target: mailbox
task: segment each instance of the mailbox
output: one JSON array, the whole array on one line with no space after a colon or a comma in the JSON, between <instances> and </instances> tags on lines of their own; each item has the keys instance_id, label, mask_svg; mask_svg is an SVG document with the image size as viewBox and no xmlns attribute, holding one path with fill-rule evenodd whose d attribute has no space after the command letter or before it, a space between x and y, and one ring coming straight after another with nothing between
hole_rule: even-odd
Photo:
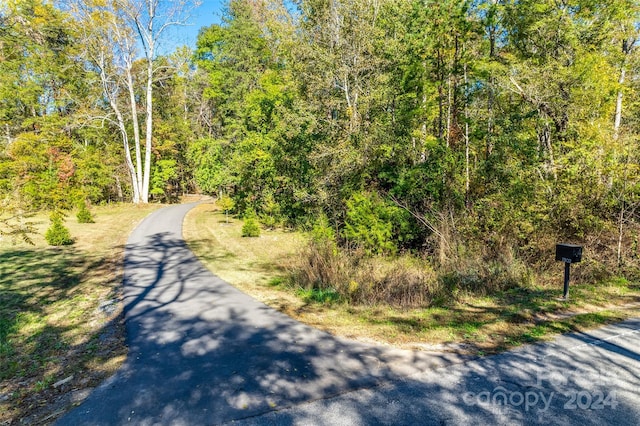
<instances>
[{"instance_id":1,"label":"mailbox","mask_svg":"<svg viewBox=\"0 0 640 426\"><path fill-rule=\"evenodd\" d=\"M566 263L576 263L581 261L582 257L582 246L578 245L570 244L556 244L556 261L562 261Z\"/></svg>"},{"instance_id":2,"label":"mailbox","mask_svg":"<svg viewBox=\"0 0 640 426\"><path fill-rule=\"evenodd\" d=\"M570 268L572 263L580 262L582 258L582 246L571 244L556 244L556 261L561 261L565 263L563 299L568 300L570 273Z\"/></svg>"}]
</instances>

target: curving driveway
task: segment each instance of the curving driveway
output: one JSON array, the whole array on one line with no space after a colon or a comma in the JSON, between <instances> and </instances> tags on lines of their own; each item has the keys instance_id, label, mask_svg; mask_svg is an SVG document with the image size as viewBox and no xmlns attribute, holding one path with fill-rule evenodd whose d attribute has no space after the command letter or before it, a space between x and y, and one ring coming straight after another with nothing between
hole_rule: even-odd
<instances>
[{"instance_id":1,"label":"curving driveway","mask_svg":"<svg viewBox=\"0 0 640 426\"><path fill-rule=\"evenodd\" d=\"M245 418L303 402L326 398L356 389L375 386L382 382L460 361L461 357L446 354L432 355L342 340L302 324L253 299L215 276L203 266L186 245L182 237L183 216L196 204L187 204L165 208L151 214L134 231L128 239L125 255L124 290L125 317L129 352L127 360L119 372L94 391L84 403L61 420L58 424L180 424L207 425Z\"/></svg>"},{"instance_id":2,"label":"curving driveway","mask_svg":"<svg viewBox=\"0 0 640 426\"><path fill-rule=\"evenodd\" d=\"M640 424L640 320L634 320L594 331L563 336L550 343L527 346L505 354L470 361L451 354L427 354L343 340L304 325L252 299L213 275L199 262L183 242L181 229L184 216L195 204L168 207L151 214L132 232L126 248L124 298L129 355L122 369L94 391L84 403L61 419L59 425L206 425L223 423L288 425L427 424L594 424Z\"/></svg>"}]
</instances>

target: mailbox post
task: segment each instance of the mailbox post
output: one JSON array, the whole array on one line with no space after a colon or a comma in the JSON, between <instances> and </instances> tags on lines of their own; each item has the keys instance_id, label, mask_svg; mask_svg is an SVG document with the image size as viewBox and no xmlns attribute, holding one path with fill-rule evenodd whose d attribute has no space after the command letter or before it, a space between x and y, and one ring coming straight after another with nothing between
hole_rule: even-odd
<instances>
[{"instance_id":1,"label":"mailbox post","mask_svg":"<svg viewBox=\"0 0 640 426\"><path fill-rule=\"evenodd\" d=\"M563 299L567 301L569 291L570 269L571 264L580 262L582 257L582 246L571 244L556 244L556 261L561 261L565 263L564 282Z\"/></svg>"}]
</instances>

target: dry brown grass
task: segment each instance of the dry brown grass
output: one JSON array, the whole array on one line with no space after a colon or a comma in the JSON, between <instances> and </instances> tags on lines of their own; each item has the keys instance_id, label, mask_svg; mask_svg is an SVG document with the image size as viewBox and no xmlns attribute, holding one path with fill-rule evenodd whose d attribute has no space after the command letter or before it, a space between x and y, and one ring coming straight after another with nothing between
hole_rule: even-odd
<instances>
[{"instance_id":1,"label":"dry brown grass","mask_svg":"<svg viewBox=\"0 0 640 426\"><path fill-rule=\"evenodd\" d=\"M372 258L357 250L351 251L338 250L331 241L312 241L300 253L291 267L291 279L295 285L301 286L313 296L314 290L320 295L324 292L333 291L342 299L354 305L373 305L384 304L400 308L404 308L430 305L443 296L444 290L436 274L429 264L413 257L385 258L378 257Z\"/></svg>"}]
</instances>

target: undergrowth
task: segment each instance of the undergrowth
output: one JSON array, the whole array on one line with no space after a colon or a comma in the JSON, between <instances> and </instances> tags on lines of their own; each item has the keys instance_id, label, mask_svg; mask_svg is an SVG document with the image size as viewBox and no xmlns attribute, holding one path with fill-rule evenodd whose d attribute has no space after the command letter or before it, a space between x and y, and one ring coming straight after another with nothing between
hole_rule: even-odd
<instances>
[{"instance_id":1,"label":"undergrowth","mask_svg":"<svg viewBox=\"0 0 640 426\"><path fill-rule=\"evenodd\" d=\"M411 308L447 305L469 295L477 296L492 295L511 289L530 289L540 285L553 284L561 278L563 268L554 259L554 243L540 242L534 255L518 248L506 245L499 250L473 246L460 240L448 243L446 255L439 259L408 253L391 256L373 255L360 248L340 247L331 233L314 230L310 243L294 259L289 269L289 283L296 288L300 288L308 301L323 302L343 301L349 304L373 306L383 304L399 308ZM586 242L584 261L574 268L573 280L585 283L605 282L616 276L637 276L638 267L631 257L622 268L612 262L611 246L603 244L597 251L593 242Z\"/></svg>"}]
</instances>

